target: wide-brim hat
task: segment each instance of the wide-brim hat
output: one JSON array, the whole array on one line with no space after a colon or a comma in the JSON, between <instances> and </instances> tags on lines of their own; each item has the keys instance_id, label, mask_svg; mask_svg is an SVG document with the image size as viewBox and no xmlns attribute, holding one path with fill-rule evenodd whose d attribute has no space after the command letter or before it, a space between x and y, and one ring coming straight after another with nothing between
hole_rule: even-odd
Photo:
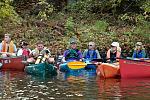
<instances>
[{"instance_id":1,"label":"wide-brim hat","mask_svg":"<svg viewBox=\"0 0 150 100\"><path fill-rule=\"evenodd\" d=\"M119 47L119 43L117 42L112 42L111 46L118 47Z\"/></svg>"},{"instance_id":2,"label":"wide-brim hat","mask_svg":"<svg viewBox=\"0 0 150 100\"><path fill-rule=\"evenodd\" d=\"M138 46L142 46L142 42L137 42L136 45Z\"/></svg>"}]
</instances>

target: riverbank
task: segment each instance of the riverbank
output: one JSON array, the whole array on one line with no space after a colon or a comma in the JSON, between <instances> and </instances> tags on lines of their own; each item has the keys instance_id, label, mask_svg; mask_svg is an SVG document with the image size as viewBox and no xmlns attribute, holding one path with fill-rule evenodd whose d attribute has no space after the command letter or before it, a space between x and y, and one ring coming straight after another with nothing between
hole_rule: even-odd
<instances>
[{"instance_id":1,"label":"riverbank","mask_svg":"<svg viewBox=\"0 0 150 100\"><path fill-rule=\"evenodd\" d=\"M136 13L136 11L132 11L132 14L129 14L129 10L123 13L118 11L116 7L116 11L113 13L114 8L111 4L108 6L112 7L108 9L102 9L102 7L107 5L96 5L93 1L76 3L75 5L70 6L66 6L60 10L56 10L56 8L49 3L44 2L39 2L34 5L29 7L28 9L20 10L18 6L9 4L8 8L12 7L16 9L6 9L11 11L7 15L13 11L8 18L4 13L0 16L0 20L1 24L0 30L2 34L0 34L2 40L4 33L9 33L13 34L13 38L19 47L19 40L24 39L30 43L30 48L34 48L36 41L43 40L45 43L51 50L53 54L56 54L59 48L66 49L68 46L69 39L73 37L77 39L79 45L79 49L83 50L83 49L87 48L87 43L90 41L94 41L97 45L97 47L101 52L107 50L110 45L113 41L118 41L123 51L133 52L132 51L137 41L142 41L147 51L150 51L150 29L149 18L146 12L144 15L144 11ZM43 7L49 7L47 8L38 8L41 9L38 13L36 8L37 4ZM98 8L93 10L92 6Z\"/></svg>"}]
</instances>

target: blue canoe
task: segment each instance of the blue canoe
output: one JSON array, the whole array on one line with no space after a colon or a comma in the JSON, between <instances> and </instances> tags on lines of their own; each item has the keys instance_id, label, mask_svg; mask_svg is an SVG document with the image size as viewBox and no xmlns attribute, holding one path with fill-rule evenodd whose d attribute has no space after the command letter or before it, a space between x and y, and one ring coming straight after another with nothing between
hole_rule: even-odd
<instances>
[{"instance_id":1,"label":"blue canoe","mask_svg":"<svg viewBox=\"0 0 150 100\"><path fill-rule=\"evenodd\" d=\"M75 70L95 70L96 73L96 66L97 68L96 64L93 64L87 61L84 62L87 64L85 67L86 68L74 69L70 69L67 64L69 63L67 62L66 62L62 64L60 64L59 69L61 72L72 72L72 70L74 71ZM71 61L70 60L70 62L71 62Z\"/></svg>"},{"instance_id":2,"label":"blue canoe","mask_svg":"<svg viewBox=\"0 0 150 100\"><path fill-rule=\"evenodd\" d=\"M76 69L72 69L68 67L68 62L66 62L64 63L59 65L59 70L62 72L71 72L75 70L78 71L79 70L83 70L85 68Z\"/></svg>"}]
</instances>

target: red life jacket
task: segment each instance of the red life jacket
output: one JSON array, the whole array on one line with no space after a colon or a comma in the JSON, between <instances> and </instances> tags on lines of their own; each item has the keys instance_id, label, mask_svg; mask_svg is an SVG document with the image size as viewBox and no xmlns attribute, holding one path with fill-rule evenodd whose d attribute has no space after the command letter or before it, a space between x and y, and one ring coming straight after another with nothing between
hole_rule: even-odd
<instances>
[{"instance_id":1,"label":"red life jacket","mask_svg":"<svg viewBox=\"0 0 150 100\"><path fill-rule=\"evenodd\" d=\"M27 58L29 56L30 52L28 49L23 49L22 55L26 56Z\"/></svg>"}]
</instances>

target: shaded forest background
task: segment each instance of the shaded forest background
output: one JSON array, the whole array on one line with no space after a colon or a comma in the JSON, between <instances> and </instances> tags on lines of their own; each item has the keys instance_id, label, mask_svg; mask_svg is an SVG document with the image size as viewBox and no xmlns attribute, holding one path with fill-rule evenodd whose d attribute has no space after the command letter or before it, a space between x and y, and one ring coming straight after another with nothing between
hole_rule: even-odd
<instances>
[{"instance_id":1,"label":"shaded forest background","mask_svg":"<svg viewBox=\"0 0 150 100\"><path fill-rule=\"evenodd\" d=\"M82 50L86 48L89 41L93 41L97 43L97 47L101 52L105 52L110 46L111 42L118 41L124 53L124 56L131 56L134 46L137 41L142 41L149 55L150 53L150 0L0 0L0 37L2 41L4 33L9 33L13 35L13 38L19 47L19 41L23 39L29 42L30 48L34 48L35 44L38 40L42 40L46 42L45 43L51 50L53 54L56 54L59 48L66 49L68 45L70 38L76 38L79 44L79 48Z\"/></svg>"}]
</instances>

